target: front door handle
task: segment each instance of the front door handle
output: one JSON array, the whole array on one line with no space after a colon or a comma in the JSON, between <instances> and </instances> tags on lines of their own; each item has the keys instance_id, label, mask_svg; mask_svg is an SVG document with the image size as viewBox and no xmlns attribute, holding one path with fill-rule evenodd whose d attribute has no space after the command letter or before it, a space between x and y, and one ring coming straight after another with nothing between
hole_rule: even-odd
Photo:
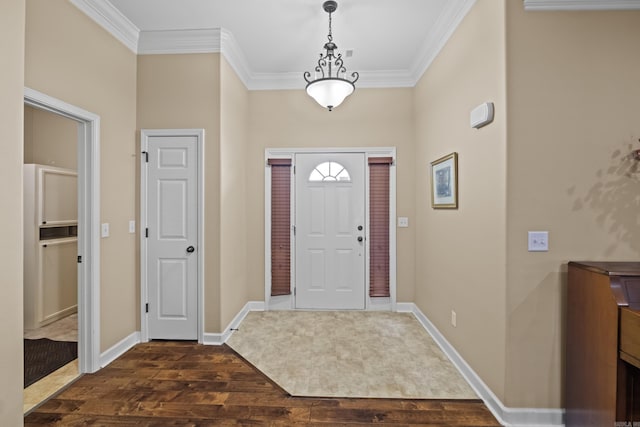
<instances>
[{"instance_id":1,"label":"front door handle","mask_svg":"<svg viewBox=\"0 0 640 427\"><path fill-rule=\"evenodd\" d=\"M189 253L193 253L195 250L194 246L190 246L188 247L187 247L186 251Z\"/></svg>"},{"instance_id":2,"label":"front door handle","mask_svg":"<svg viewBox=\"0 0 640 427\"><path fill-rule=\"evenodd\" d=\"M357 238L358 242L362 242L363 241L363 237L362 236L358 236Z\"/></svg>"}]
</instances>

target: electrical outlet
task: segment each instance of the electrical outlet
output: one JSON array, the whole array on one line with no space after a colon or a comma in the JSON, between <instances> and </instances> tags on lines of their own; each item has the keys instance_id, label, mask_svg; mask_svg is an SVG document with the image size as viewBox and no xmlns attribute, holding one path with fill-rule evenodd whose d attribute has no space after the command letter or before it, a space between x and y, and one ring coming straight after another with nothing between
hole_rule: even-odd
<instances>
[{"instance_id":1,"label":"electrical outlet","mask_svg":"<svg viewBox=\"0 0 640 427\"><path fill-rule=\"evenodd\" d=\"M398 227L401 228L405 228L409 226L409 218L407 217L398 217Z\"/></svg>"},{"instance_id":2,"label":"electrical outlet","mask_svg":"<svg viewBox=\"0 0 640 427\"><path fill-rule=\"evenodd\" d=\"M457 327L457 315L455 311L453 310L451 310L451 323L453 327Z\"/></svg>"}]
</instances>

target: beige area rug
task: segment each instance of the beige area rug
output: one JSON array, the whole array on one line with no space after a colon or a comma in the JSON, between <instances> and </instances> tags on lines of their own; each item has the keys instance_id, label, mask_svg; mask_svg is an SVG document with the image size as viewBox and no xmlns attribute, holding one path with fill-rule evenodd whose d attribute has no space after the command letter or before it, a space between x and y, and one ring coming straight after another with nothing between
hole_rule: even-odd
<instances>
[{"instance_id":1,"label":"beige area rug","mask_svg":"<svg viewBox=\"0 0 640 427\"><path fill-rule=\"evenodd\" d=\"M427 399L478 399L478 397L437 345L412 314L405 313L345 311L331 312L270 311L266 312L250 312L226 343L293 396L406 398Z\"/></svg>"}]
</instances>

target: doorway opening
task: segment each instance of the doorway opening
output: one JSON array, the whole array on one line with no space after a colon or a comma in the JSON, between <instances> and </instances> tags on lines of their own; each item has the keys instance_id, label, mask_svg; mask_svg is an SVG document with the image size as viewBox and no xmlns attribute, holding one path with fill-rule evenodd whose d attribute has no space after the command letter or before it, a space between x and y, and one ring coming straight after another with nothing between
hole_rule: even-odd
<instances>
[{"instance_id":1,"label":"doorway opening","mask_svg":"<svg viewBox=\"0 0 640 427\"><path fill-rule=\"evenodd\" d=\"M309 149L265 149L265 305L267 309L395 310L396 306L396 250L395 205L396 191L395 148ZM372 291L371 236L372 213L370 192L372 188L371 164L384 157L387 164L388 179L382 190L387 196L385 233L388 237L385 259L389 264L386 274L387 292L382 296ZM375 189L379 192L377 177Z\"/></svg>"},{"instance_id":2,"label":"doorway opening","mask_svg":"<svg viewBox=\"0 0 640 427\"><path fill-rule=\"evenodd\" d=\"M100 278L100 239L99 230L100 196L100 153L99 148L100 120L99 116L30 88L24 88L24 106L38 113L45 112L53 114L57 118L67 118L76 124L76 174L70 172L68 168L62 168L52 165L47 165L55 172L48 185L53 189L68 188L71 177L77 176L77 207L75 219L56 218L53 222L41 221L42 226L37 230L38 240L50 238L56 240L65 248L63 252L75 252L77 287L76 293L78 340L77 349L79 373L92 373L100 368L100 319L99 300ZM59 213L69 209L67 202L50 207ZM74 309L64 306L57 315L61 317ZM55 317L57 310L53 309L54 314L49 316L48 321ZM63 216L74 216L65 211ZM69 267L65 266L67 275ZM72 240L74 245L68 246ZM62 255L53 255L58 258Z\"/></svg>"},{"instance_id":3,"label":"doorway opening","mask_svg":"<svg viewBox=\"0 0 640 427\"><path fill-rule=\"evenodd\" d=\"M78 337L77 302L78 298L77 273L77 198L77 122L50 112L24 105L23 211L23 268L24 382L23 406L26 411L43 400L41 390L47 394L56 391L57 386L42 390L46 384L53 382L62 385L74 380L79 374L77 357Z\"/></svg>"}]
</instances>

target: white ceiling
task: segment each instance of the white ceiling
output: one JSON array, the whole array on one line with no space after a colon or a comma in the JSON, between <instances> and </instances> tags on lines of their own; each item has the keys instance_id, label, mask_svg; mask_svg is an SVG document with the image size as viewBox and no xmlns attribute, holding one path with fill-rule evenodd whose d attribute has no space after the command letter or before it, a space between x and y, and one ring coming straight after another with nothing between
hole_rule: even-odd
<instances>
[{"instance_id":1,"label":"white ceiling","mask_svg":"<svg viewBox=\"0 0 640 427\"><path fill-rule=\"evenodd\" d=\"M322 0L69 0L135 52L139 54L159 53L222 52L249 89L304 88L303 71L312 71L327 39L328 15L322 8ZM360 72L359 87L410 87L416 83L477 0L338 0L338 9L333 15L333 35L339 54L352 49L353 56L344 59L347 72ZM640 8L640 0L524 0L525 8L532 10L615 8Z\"/></svg>"},{"instance_id":2,"label":"white ceiling","mask_svg":"<svg viewBox=\"0 0 640 427\"><path fill-rule=\"evenodd\" d=\"M234 46L229 51L236 52L235 67L249 88L291 87L295 75L296 87L303 87L303 71L313 71L328 34L328 15L322 8L322 0L73 0L74 4L110 31L137 53L161 52L156 47L173 36L193 39L194 35L204 39L215 37L215 33L200 30L223 29L222 40L227 34ZM333 35L340 54L353 49L353 56L344 60L348 72L358 71L361 77L359 86L383 87L413 86L476 0L338 0L338 9L333 15ZM154 39L154 49L144 50L150 37Z\"/></svg>"},{"instance_id":3,"label":"white ceiling","mask_svg":"<svg viewBox=\"0 0 640 427\"><path fill-rule=\"evenodd\" d=\"M233 34L252 71L258 73L280 73L292 71L302 72L312 68L323 45L327 41L328 25L328 15L322 8L322 0L111 0L112 4L142 31L150 30L224 28ZM413 66L417 55L437 20L443 14L446 3L461 3L457 0L338 0L338 9L333 15L333 38L342 53L347 49L353 49L355 55L346 64L352 69L375 71L384 70L408 70Z\"/></svg>"}]
</instances>

